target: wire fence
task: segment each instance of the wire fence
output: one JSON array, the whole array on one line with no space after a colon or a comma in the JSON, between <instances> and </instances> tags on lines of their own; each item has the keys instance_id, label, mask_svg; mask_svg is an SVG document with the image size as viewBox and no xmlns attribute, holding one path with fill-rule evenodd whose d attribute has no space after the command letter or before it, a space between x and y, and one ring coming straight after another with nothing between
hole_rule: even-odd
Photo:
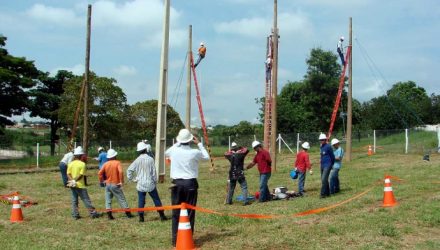
<instances>
[{"instance_id":1,"label":"wire fence","mask_svg":"<svg viewBox=\"0 0 440 250\"><path fill-rule=\"evenodd\" d=\"M366 154L369 145L376 154L418 154L422 155L439 152L440 142L440 131L437 127L437 131L428 131L421 129L401 129L389 130L353 131L352 138L352 153ZM35 168L56 167L63 156L66 152L67 144L67 139L60 139L55 146L55 155L51 157L50 142L50 134L39 131L26 131L20 137L20 133L16 133L12 141L4 136L0 136L0 169L15 168ZM319 142L318 137L321 132L309 132L303 133L278 134L276 148L278 154L296 154L301 144L306 141L310 143L311 147L311 151L319 151ZM102 146L106 149L112 148L118 151L118 157L122 160L133 160L136 156L136 145L142 138L128 138L123 140L114 140L91 141L88 152L90 164L97 163L92 159L98 155L97 148ZM253 140L262 141L264 135L241 135L219 136L209 136L209 142L213 156L221 156L228 150L231 143L235 142L239 145L250 148ZM345 148L346 140L345 135L341 132L334 133L332 138L338 138L341 142L341 146ZM173 137L166 140L167 147L170 147L174 142ZM155 142L154 138L147 138L154 151ZM80 146L82 142L76 142L74 146ZM200 133L199 137L203 142L203 137Z\"/></svg>"}]
</instances>

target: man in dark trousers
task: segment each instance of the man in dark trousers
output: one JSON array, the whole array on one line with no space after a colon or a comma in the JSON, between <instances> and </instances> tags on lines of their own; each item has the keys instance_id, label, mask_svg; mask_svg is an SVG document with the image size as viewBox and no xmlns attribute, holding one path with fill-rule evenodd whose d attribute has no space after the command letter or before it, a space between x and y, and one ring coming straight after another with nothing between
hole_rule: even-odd
<instances>
[{"instance_id":1,"label":"man in dark trousers","mask_svg":"<svg viewBox=\"0 0 440 250\"><path fill-rule=\"evenodd\" d=\"M197 66L205 56L206 54L206 48L203 42L201 42L198 51L199 56L198 59L194 65L195 69Z\"/></svg>"},{"instance_id":2,"label":"man in dark trousers","mask_svg":"<svg viewBox=\"0 0 440 250\"><path fill-rule=\"evenodd\" d=\"M177 137L176 136L177 143L165 151L165 156L171 160L170 175L173 185L171 188L171 199L172 205L179 205L183 202L191 205L196 206L198 193L198 184L197 180L198 176L199 160L209 160L209 155L201 142L187 129L181 129ZM180 209L175 209L172 213L172 242L173 246L176 246L177 233L180 213ZM194 232L195 215L195 211L190 209L188 213L190 221L192 232ZM198 149L192 149L189 144L192 142L197 145Z\"/></svg>"},{"instance_id":3,"label":"man in dark trousers","mask_svg":"<svg viewBox=\"0 0 440 250\"><path fill-rule=\"evenodd\" d=\"M251 168L257 164L258 166L258 170L260 174L260 191L259 202L265 202L271 200L270 192L268 186L268 182L271 176L271 158L269 152L263 148L260 142L255 141L251 143L253 148L257 153L252 162L248 164L247 169Z\"/></svg>"},{"instance_id":4,"label":"man in dark trousers","mask_svg":"<svg viewBox=\"0 0 440 250\"><path fill-rule=\"evenodd\" d=\"M344 52L343 45L344 37L340 37L340 38L337 45L337 51L339 55L341 60L342 66L345 66Z\"/></svg>"},{"instance_id":5,"label":"man in dark trousers","mask_svg":"<svg viewBox=\"0 0 440 250\"><path fill-rule=\"evenodd\" d=\"M249 151L247 148L239 147L234 141L231 145L231 150L225 153L225 157L230 163L229 178L228 185L228 192L226 202L226 204L232 204L232 200L237 181L238 181L242 190L243 205L248 205L247 196L248 192L247 187L247 183L245 177L243 168L244 164L244 160Z\"/></svg>"},{"instance_id":6,"label":"man in dark trousers","mask_svg":"<svg viewBox=\"0 0 440 250\"><path fill-rule=\"evenodd\" d=\"M335 161L335 158L332 147L328 144L327 143L327 138L325 134L320 134L319 139L321 145L320 148L320 153L321 175L321 179L322 185L321 189L320 198L325 198L329 196L330 196L329 175Z\"/></svg>"}]
</instances>

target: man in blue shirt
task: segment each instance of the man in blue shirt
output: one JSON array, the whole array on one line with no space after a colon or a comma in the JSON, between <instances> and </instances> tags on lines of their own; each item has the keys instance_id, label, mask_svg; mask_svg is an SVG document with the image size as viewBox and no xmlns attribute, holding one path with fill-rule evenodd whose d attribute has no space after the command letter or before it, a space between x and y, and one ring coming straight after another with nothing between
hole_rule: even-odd
<instances>
[{"instance_id":1,"label":"man in blue shirt","mask_svg":"<svg viewBox=\"0 0 440 250\"><path fill-rule=\"evenodd\" d=\"M330 175L330 194L334 194L339 192L340 190L339 179L338 174L340 169L342 165L342 159L344 155L344 150L340 147L340 143L338 139L334 138L333 140L332 138L331 144L334 148L333 151L335 159Z\"/></svg>"},{"instance_id":2,"label":"man in blue shirt","mask_svg":"<svg viewBox=\"0 0 440 250\"><path fill-rule=\"evenodd\" d=\"M101 169L105 162L106 163L108 159L107 158L107 153L103 147L99 147L98 150L98 157L94 159L98 161L98 165L100 171ZM105 186L103 181L102 184L100 181L100 186L103 187ZM105 177L104 178L105 180Z\"/></svg>"},{"instance_id":3,"label":"man in blue shirt","mask_svg":"<svg viewBox=\"0 0 440 250\"><path fill-rule=\"evenodd\" d=\"M327 144L327 138L325 134L320 134L319 139L321 145L320 148L320 153L321 175L321 179L322 185L321 189L320 198L325 198L329 196L330 196L329 175L333 165L335 161L335 157L332 150L331 146Z\"/></svg>"}]
</instances>

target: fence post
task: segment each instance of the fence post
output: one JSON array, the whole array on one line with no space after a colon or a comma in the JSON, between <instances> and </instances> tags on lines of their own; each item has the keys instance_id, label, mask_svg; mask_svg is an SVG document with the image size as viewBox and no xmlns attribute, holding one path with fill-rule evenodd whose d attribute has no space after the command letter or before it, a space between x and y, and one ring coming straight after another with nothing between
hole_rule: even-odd
<instances>
[{"instance_id":1,"label":"fence post","mask_svg":"<svg viewBox=\"0 0 440 250\"><path fill-rule=\"evenodd\" d=\"M39 148L39 143L37 143L37 170L39 167L39 156L40 155Z\"/></svg>"},{"instance_id":2,"label":"fence post","mask_svg":"<svg viewBox=\"0 0 440 250\"><path fill-rule=\"evenodd\" d=\"M109 144L109 149L112 149L112 141L110 139Z\"/></svg>"},{"instance_id":3,"label":"fence post","mask_svg":"<svg viewBox=\"0 0 440 250\"><path fill-rule=\"evenodd\" d=\"M77 146L76 140L74 143L74 148L78 147Z\"/></svg>"},{"instance_id":4,"label":"fence post","mask_svg":"<svg viewBox=\"0 0 440 250\"><path fill-rule=\"evenodd\" d=\"M405 129L405 154L409 153L408 152L409 139L408 134L408 129Z\"/></svg>"},{"instance_id":5,"label":"fence post","mask_svg":"<svg viewBox=\"0 0 440 250\"><path fill-rule=\"evenodd\" d=\"M254 141L257 141L256 136L254 133Z\"/></svg>"},{"instance_id":6,"label":"fence post","mask_svg":"<svg viewBox=\"0 0 440 250\"><path fill-rule=\"evenodd\" d=\"M279 134L278 137L278 149L279 153L278 151L279 155L281 152L281 134Z\"/></svg>"},{"instance_id":7,"label":"fence post","mask_svg":"<svg viewBox=\"0 0 440 250\"><path fill-rule=\"evenodd\" d=\"M437 126L437 130L438 144L438 153L440 153L440 126Z\"/></svg>"},{"instance_id":8,"label":"fence post","mask_svg":"<svg viewBox=\"0 0 440 250\"><path fill-rule=\"evenodd\" d=\"M376 130L373 130L373 152L376 153Z\"/></svg>"},{"instance_id":9,"label":"fence post","mask_svg":"<svg viewBox=\"0 0 440 250\"><path fill-rule=\"evenodd\" d=\"M299 153L299 145L300 139L299 141L300 137L300 133L297 133L297 144L296 142L297 146L297 153Z\"/></svg>"},{"instance_id":10,"label":"fence post","mask_svg":"<svg viewBox=\"0 0 440 250\"><path fill-rule=\"evenodd\" d=\"M231 138L232 137L228 136L228 146L229 152L231 149Z\"/></svg>"}]
</instances>

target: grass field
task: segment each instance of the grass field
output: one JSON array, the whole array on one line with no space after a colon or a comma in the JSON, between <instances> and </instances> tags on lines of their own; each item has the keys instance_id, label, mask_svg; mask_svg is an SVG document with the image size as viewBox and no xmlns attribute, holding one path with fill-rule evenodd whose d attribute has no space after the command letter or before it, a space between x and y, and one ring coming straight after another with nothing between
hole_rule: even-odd
<instances>
[{"instance_id":1,"label":"grass field","mask_svg":"<svg viewBox=\"0 0 440 250\"><path fill-rule=\"evenodd\" d=\"M224 159L215 159L216 171L210 174L208 161L202 164L199 180L199 199L198 206L229 214L234 213L246 213L282 215L280 219L245 219L234 217L197 213L194 239L197 247L203 249L440 249L440 154L431 155L431 162L423 162L420 155L378 154L368 158L365 153L355 155L352 162L344 164L340 172L341 186L341 193L326 199L319 199L320 180L318 155L313 153L312 158L315 174L306 176L306 197L263 203L257 203L244 207L237 203L231 206L223 205L228 166ZM89 219L82 202L79 209L84 218L74 222L70 215L70 190L61 187L59 172L6 175L0 175L0 194L17 191L38 201L40 204L23 209L25 221L19 224L10 224L9 219L11 207L0 203L0 245L6 249L171 249L171 221L161 222L156 212L146 212L146 223L138 223L137 218L127 219L121 214L117 214L115 221L109 221L105 218ZM291 190L297 190L297 181L293 182L288 176L288 172L294 160L294 155L278 155L277 170L269 181L269 187L286 186ZM404 181L393 181L392 186L399 205L391 208L382 208L383 186L383 177L385 173L401 178ZM87 189L96 208L104 208L104 190L98 187L95 170L89 170L91 186ZM371 191L349 202L318 214L294 218L294 214L306 210L330 206L351 198L378 183ZM258 174L255 168L245 172L251 194L258 190ZM137 203L137 196L134 183L129 183L123 188L130 206L135 207ZM165 205L170 204L169 181L158 186L162 201ZM152 200L147 198L147 206L152 206ZM236 187L236 194L240 194L240 188ZM115 200L114 208L119 208ZM171 211L165 211L169 217Z\"/></svg>"}]
</instances>

